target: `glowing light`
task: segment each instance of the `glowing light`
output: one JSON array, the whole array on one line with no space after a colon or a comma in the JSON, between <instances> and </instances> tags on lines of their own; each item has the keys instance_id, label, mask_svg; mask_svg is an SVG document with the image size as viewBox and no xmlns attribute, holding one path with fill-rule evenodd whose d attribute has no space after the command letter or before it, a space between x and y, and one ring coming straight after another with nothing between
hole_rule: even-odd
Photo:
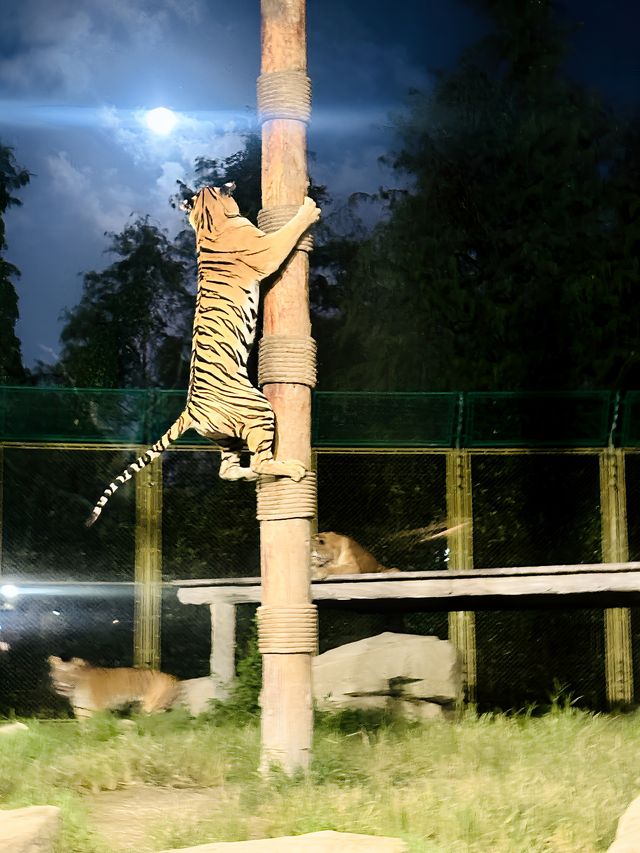
<instances>
[{"instance_id":1,"label":"glowing light","mask_svg":"<svg viewBox=\"0 0 640 853\"><path fill-rule=\"evenodd\" d=\"M16 585L12 584L6 584L0 587L0 592L4 597L4 598L9 600L14 599L19 595L19 589Z\"/></svg>"},{"instance_id":2,"label":"glowing light","mask_svg":"<svg viewBox=\"0 0 640 853\"><path fill-rule=\"evenodd\" d=\"M159 107L154 109L150 110L145 113L144 119L147 126L152 132L158 135L167 135L171 133L177 122L177 118L174 112L164 107Z\"/></svg>"}]
</instances>

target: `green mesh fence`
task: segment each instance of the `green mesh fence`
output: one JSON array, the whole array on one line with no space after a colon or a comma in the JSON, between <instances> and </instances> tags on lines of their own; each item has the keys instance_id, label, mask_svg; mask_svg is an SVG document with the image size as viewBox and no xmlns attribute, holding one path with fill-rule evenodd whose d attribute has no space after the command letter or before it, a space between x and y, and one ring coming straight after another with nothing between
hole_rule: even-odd
<instances>
[{"instance_id":1,"label":"green mesh fence","mask_svg":"<svg viewBox=\"0 0 640 853\"><path fill-rule=\"evenodd\" d=\"M465 406L464 431L461 441L463 447L603 447L609 444L610 439L616 438L615 427L619 419L618 398L607 392L575 392L570 394L471 392L463 397Z\"/></svg>"},{"instance_id":2,"label":"green mesh fence","mask_svg":"<svg viewBox=\"0 0 640 853\"><path fill-rule=\"evenodd\" d=\"M635 391L622 396L606 392L577 392L570 394L501 393L360 393L316 392L313 397L313 446L318 447L604 447L611 443L632 447L640 444L639 417L640 399ZM48 441L90 443L149 444L155 441L177 417L184 405L185 391L8 387L0 387L0 441ZM181 440L182 444L207 443L192 430Z\"/></svg>"},{"instance_id":3,"label":"green mesh fence","mask_svg":"<svg viewBox=\"0 0 640 853\"><path fill-rule=\"evenodd\" d=\"M450 447L454 445L458 427L458 395L451 393L432 394L402 393L397 394L320 392L315 394L313 400L313 443L315 447L332 446L360 446L395 447L418 446Z\"/></svg>"},{"instance_id":4,"label":"green mesh fence","mask_svg":"<svg viewBox=\"0 0 640 853\"><path fill-rule=\"evenodd\" d=\"M218 578L260 576L259 528L256 521L255 488L245 482L230 482L221 480L218 475L219 454L215 452L193 451L189 452L169 452L164 456L163 473L162 523L163 539L163 576L167 580L214 577Z\"/></svg>"},{"instance_id":5,"label":"green mesh fence","mask_svg":"<svg viewBox=\"0 0 640 853\"><path fill-rule=\"evenodd\" d=\"M624 405L621 412L622 435L621 436L621 446L628 447L640 447L640 392L634 391L632 392L627 392L624 398Z\"/></svg>"},{"instance_id":6,"label":"green mesh fence","mask_svg":"<svg viewBox=\"0 0 640 853\"><path fill-rule=\"evenodd\" d=\"M2 449L2 574L23 580L52 579L77 580L113 580L134 581L133 560L135 532L135 489L126 487L120 491L99 525L87 531L84 522L101 491L134 457L132 451L100 450L78 451L53 448L9 447Z\"/></svg>"},{"instance_id":7,"label":"green mesh fence","mask_svg":"<svg viewBox=\"0 0 640 853\"><path fill-rule=\"evenodd\" d=\"M473 489L473 541L474 563L477 567L492 568L517 566L592 563L601 561L601 546L599 476L598 457L594 455L537 454L533 455L516 455L479 454L472 457L471 466Z\"/></svg>"}]
</instances>

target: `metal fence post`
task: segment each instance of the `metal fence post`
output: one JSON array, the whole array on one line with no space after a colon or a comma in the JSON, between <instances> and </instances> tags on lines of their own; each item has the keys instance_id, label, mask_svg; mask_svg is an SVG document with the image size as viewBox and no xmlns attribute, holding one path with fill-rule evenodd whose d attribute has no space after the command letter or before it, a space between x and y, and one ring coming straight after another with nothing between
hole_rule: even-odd
<instances>
[{"instance_id":1,"label":"metal fence post","mask_svg":"<svg viewBox=\"0 0 640 853\"><path fill-rule=\"evenodd\" d=\"M625 562L629 560L625 476L625 457L622 449L609 447L600 454L600 491L602 558L604 562ZM610 707L632 704L634 696L630 610L626 608L610 608L605 610L605 673L607 702Z\"/></svg>"},{"instance_id":2,"label":"metal fence post","mask_svg":"<svg viewBox=\"0 0 640 853\"><path fill-rule=\"evenodd\" d=\"M138 667L160 669L160 632L162 576L162 458L159 457L139 472L135 477L136 498L135 559L134 569L135 591L134 630L134 665Z\"/></svg>"},{"instance_id":3,"label":"metal fence post","mask_svg":"<svg viewBox=\"0 0 640 853\"><path fill-rule=\"evenodd\" d=\"M469 569L473 567L472 489L470 454L467 450L455 449L447 452L446 467L447 527L453 528L448 537L448 565L451 570ZM475 705L477 682L475 617L474 611L457 611L448 613L449 638L459 651L461 657L463 680L465 685L467 702Z\"/></svg>"}]
</instances>

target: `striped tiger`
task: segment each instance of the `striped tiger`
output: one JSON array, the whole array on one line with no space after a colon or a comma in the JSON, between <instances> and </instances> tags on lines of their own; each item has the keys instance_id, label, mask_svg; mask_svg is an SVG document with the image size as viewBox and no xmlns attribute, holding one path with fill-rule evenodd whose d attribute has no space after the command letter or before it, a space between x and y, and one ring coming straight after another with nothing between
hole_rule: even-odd
<instances>
[{"instance_id":1,"label":"striped tiger","mask_svg":"<svg viewBox=\"0 0 640 853\"><path fill-rule=\"evenodd\" d=\"M181 696L181 685L174 676L155 670L123 667L113 668L93 667L84 659L74 657L69 663L52 654L48 659L53 690L68 699L77 719L87 719L97 711L121 709L130 705L139 704L144 712L151 713L169 709L179 703Z\"/></svg>"},{"instance_id":2,"label":"striped tiger","mask_svg":"<svg viewBox=\"0 0 640 853\"><path fill-rule=\"evenodd\" d=\"M308 196L293 218L274 233L264 233L241 215L232 194L236 184L228 183L221 187L204 187L184 205L196 234L198 277L189 382L186 406L178 418L157 442L118 476L104 491L85 523L89 527L96 521L113 493L160 454L190 428L215 442L221 451L220 477L230 480L254 480L261 474L288 476L298 482L305 474L304 464L297 460L276 460L273 456L275 421L273 409L263 394L249 382L247 370L248 357L255 337L260 281L277 271L292 251L301 236L319 218L320 210ZM251 455L249 468L240 465L240 451L246 446Z\"/></svg>"}]
</instances>

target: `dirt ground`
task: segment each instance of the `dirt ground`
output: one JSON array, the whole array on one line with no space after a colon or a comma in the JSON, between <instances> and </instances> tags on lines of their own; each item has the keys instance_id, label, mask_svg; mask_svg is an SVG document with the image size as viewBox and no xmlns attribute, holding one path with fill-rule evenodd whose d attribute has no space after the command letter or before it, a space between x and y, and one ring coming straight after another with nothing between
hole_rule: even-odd
<instances>
[{"instance_id":1,"label":"dirt ground","mask_svg":"<svg viewBox=\"0 0 640 853\"><path fill-rule=\"evenodd\" d=\"M164 788L153 786L133 785L126 788L113 791L104 791L87 797L87 803L93 826L108 842L114 853L137 853L142 849L150 849L150 834L156 826L172 821L187 822L205 819L211 812L211 799L216 796L216 789L190 789Z\"/></svg>"}]
</instances>

